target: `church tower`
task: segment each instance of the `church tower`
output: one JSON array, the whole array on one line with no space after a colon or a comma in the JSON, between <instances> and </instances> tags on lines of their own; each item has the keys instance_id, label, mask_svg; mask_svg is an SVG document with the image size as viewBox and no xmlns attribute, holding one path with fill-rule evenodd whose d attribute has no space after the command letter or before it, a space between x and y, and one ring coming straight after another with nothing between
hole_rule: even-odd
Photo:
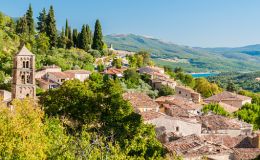
<instances>
[{"instance_id":1,"label":"church tower","mask_svg":"<svg viewBox=\"0 0 260 160\"><path fill-rule=\"evenodd\" d=\"M35 76L35 55L30 52L24 45L20 51L16 54L13 60L13 68L12 75L13 73L12 90L12 98L21 99L28 97L35 98L36 96Z\"/></svg>"}]
</instances>

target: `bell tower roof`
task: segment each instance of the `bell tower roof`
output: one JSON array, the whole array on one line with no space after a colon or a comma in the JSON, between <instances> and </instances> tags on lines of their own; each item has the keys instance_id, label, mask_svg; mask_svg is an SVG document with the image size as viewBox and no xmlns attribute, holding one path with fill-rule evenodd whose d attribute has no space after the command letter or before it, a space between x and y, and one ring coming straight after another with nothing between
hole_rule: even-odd
<instances>
[{"instance_id":1,"label":"bell tower roof","mask_svg":"<svg viewBox=\"0 0 260 160\"><path fill-rule=\"evenodd\" d=\"M29 51L26 47L24 44L20 51L15 55L20 56L28 56L35 55Z\"/></svg>"}]
</instances>

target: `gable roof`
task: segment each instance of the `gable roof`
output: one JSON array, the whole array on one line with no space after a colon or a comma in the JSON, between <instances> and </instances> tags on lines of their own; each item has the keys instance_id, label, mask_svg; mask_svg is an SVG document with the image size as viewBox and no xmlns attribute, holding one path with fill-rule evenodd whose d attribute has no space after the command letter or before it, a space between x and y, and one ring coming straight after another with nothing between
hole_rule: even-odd
<instances>
[{"instance_id":1,"label":"gable roof","mask_svg":"<svg viewBox=\"0 0 260 160\"><path fill-rule=\"evenodd\" d=\"M155 109L159 107L159 105L152 99L147 95L145 93L137 92L128 92L123 94L123 98L126 100L130 100L129 101L135 109L136 108L151 108Z\"/></svg>"},{"instance_id":2,"label":"gable roof","mask_svg":"<svg viewBox=\"0 0 260 160\"><path fill-rule=\"evenodd\" d=\"M220 130L231 129L238 130L242 128L246 128L250 127L251 129L252 125L242 121L240 121L237 119L230 118L219 115L211 114L213 115L208 115L198 116L197 119L199 121L202 123L202 127L205 128L207 128L209 130Z\"/></svg>"},{"instance_id":3,"label":"gable roof","mask_svg":"<svg viewBox=\"0 0 260 160\"><path fill-rule=\"evenodd\" d=\"M156 99L155 101L159 103L163 103L168 104L175 105L187 110L193 110L202 108L202 105L201 104L197 104L192 101L187 99L180 96L174 95L170 95L172 96L163 96Z\"/></svg>"},{"instance_id":4,"label":"gable roof","mask_svg":"<svg viewBox=\"0 0 260 160\"><path fill-rule=\"evenodd\" d=\"M220 134L206 134L201 136L202 139L207 141L217 143L215 144L223 145L230 148L254 148L254 147L251 142L251 138L245 135L241 135L234 137L228 136L230 135Z\"/></svg>"},{"instance_id":5,"label":"gable roof","mask_svg":"<svg viewBox=\"0 0 260 160\"><path fill-rule=\"evenodd\" d=\"M202 155L214 155L219 154L230 153L231 151L230 149L224 146L219 145L214 143L212 143L205 141L196 135L193 134L193 135L186 136L179 139L175 141L169 142L164 144L168 151L175 153L178 155L182 155L185 157L197 156Z\"/></svg>"},{"instance_id":6,"label":"gable roof","mask_svg":"<svg viewBox=\"0 0 260 160\"><path fill-rule=\"evenodd\" d=\"M24 44L20 51L15 55L18 56L34 56L34 54L29 51Z\"/></svg>"},{"instance_id":7,"label":"gable roof","mask_svg":"<svg viewBox=\"0 0 260 160\"><path fill-rule=\"evenodd\" d=\"M260 149L258 148L237 148L233 149L234 151L234 155L236 159L243 160L251 160L257 158L259 155L260 157Z\"/></svg>"},{"instance_id":8,"label":"gable roof","mask_svg":"<svg viewBox=\"0 0 260 160\"><path fill-rule=\"evenodd\" d=\"M74 76L73 75L62 72L50 72L47 74L52 74L53 75L57 78L74 78Z\"/></svg>"},{"instance_id":9,"label":"gable roof","mask_svg":"<svg viewBox=\"0 0 260 160\"><path fill-rule=\"evenodd\" d=\"M110 68L106 70L102 73L104 74L113 75L123 74L123 72L127 69L125 68L120 68L122 69L114 68Z\"/></svg>"},{"instance_id":10,"label":"gable roof","mask_svg":"<svg viewBox=\"0 0 260 160\"><path fill-rule=\"evenodd\" d=\"M78 74L91 74L91 71L85 70L67 70L63 72L65 73Z\"/></svg>"},{"instance_id":11,"label":"gable roof","mask_svg":"<svg viewBox=\"0 0 260 160\"><path fill-rule=\"evenodd\" d=\"M233 100L238 101L251 100L251 98L246 96L241 95L226 91L223 92L219 94L214 95L204 100L207 101L211 101L218 102L226 100L226 101L231 100L229 101Z\"/></svg>"}]
</instances>

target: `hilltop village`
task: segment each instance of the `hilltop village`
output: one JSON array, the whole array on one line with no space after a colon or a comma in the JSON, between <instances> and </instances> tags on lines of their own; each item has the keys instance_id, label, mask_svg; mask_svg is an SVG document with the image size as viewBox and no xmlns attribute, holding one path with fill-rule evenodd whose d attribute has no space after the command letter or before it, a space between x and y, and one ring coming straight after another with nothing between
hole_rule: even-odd
<instances>
[{"instance_id":1,"label":"hilltop village","mask_svg":"<svg viewBox=\"0 0 260 160\"><path fill-rule=\"evenodd\" d=\"M232 159L236 160L245 159L252 159L256 157L260 154L260 132L253 130L253 125L238 119L217 114L213 112L203 112L203 106L210 104L218 104L224 108L229 114L238 111L245 103L251 103L252 98L234 93L225 91L207 98L203 98L201 94L186 86L180 84L168 75L163 68L148 65L143 67L138 68L138 74L149 76L149 85L154 89L158 90L165 85L175 90L175 94L153 98L149 97L146 93L134 91L128 91L123 94L123 98L130 102L135 112L141 115L144 122L153 125L156 132L156 137L170 153L183 157L185 159L199 159L205 157L218 160L223 159ZM35 99L39 98L36 94L36 88L40 88L43 90L50 90L58 88L67 81L77 79L82 82L89 78L92 73L98 71L76 70L68 70L62 71L60 67L55 65L45 66L39 70L35 71L35 55L28 50L24 45L13 59L12 93L1 89L1 95L5 103L9 104L12 99L23 99L27 97ZM134 52L120 51L109 48L117 57L122 59L122 67L118 68L112 66L112 61L106 62L106 67L102 73L110 78L123 78L129 66L127 56L135 54Z\"/></svg>"},{"instance_id":2,"label":"hilltop village","mask_svg":"<svg viewBox=\"0 0 260 160\"><path fill-rule=\"evenodd\" d=\"M0 159L112 159L147 160L153 159L160 160L165 159L206 160L243 160L260 159L260 94L237 88L232 82L221 88L217 81L209 81L205 78L194 78L181 67L157 65L153 58L152 53L144 50L136 52L114 49L113 44L106 44L103 39L101 22L96 20L93 34L89 25L83 24L80 32L70 26L67 19L61 31L57 31L54 9L52 5L47 12L44 7L39 15L35 24L32 7L30 4L28 9L24 15L16 20L5 15L0 12Z\"/></svg>"}]
</instances>

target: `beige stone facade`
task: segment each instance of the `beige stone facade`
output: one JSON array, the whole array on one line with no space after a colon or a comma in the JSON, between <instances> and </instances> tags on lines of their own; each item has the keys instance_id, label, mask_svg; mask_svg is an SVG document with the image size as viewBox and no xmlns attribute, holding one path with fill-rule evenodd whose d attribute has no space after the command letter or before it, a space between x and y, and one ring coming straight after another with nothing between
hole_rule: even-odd
<instances>
[{"instance_id":1,"label":"beige stone facade","mask_svg":"<svg viewBox=\"0 0 260 160\"><path fill-rule=\"evenodd\" d=\"M193 90L189 88L182 86L176 86L175 89L176 95L189 99L190 99L196 103L201 103L201 95Z\"/></svg>"},{"instance_id":2,"label":"beige stone facade","mask_svg":"<svg viewBox=\"0 0 260 160\"><path fill-rule=\"evenodd\" d=\"M13 76L12 87L12 98L22 99L26 97L28 97L35 98L36 96L35 74L35 55L30 52L24 45L21 50L16 54L13 60L13 70L12 72Z\"/></svg>"}]
</instances>

